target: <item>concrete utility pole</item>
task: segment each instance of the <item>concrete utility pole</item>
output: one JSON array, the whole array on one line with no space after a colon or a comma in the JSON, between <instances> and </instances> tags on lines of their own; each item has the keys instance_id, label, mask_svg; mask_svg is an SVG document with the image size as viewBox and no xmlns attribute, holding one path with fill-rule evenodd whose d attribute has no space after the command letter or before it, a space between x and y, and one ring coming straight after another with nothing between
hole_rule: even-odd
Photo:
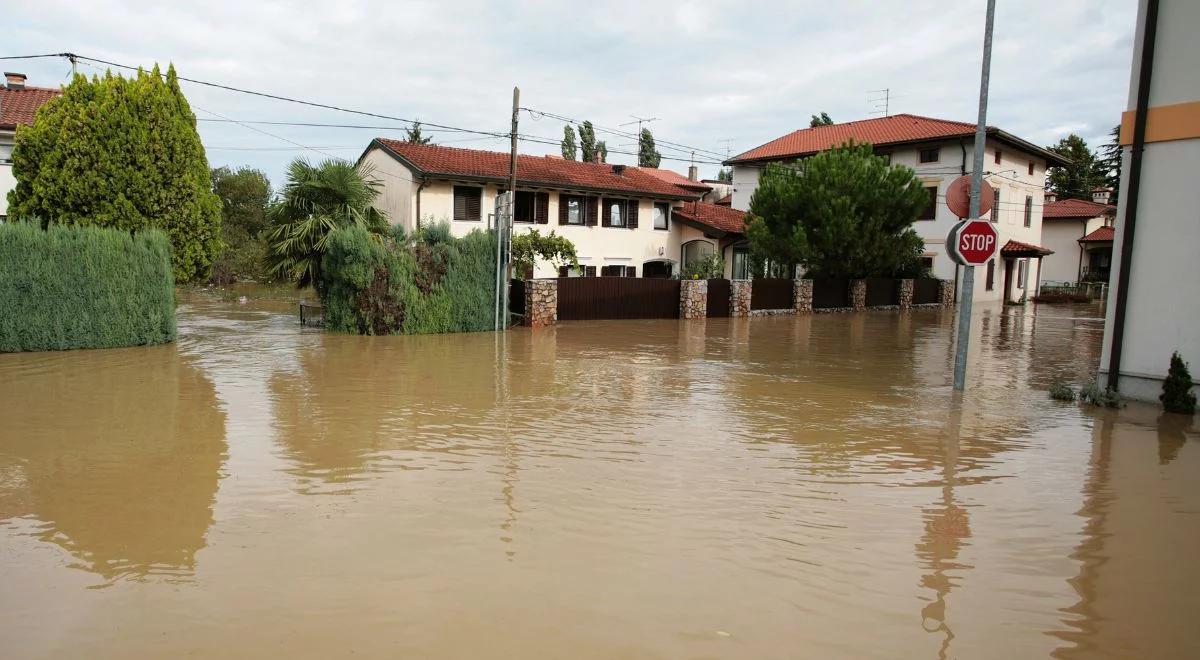
<instances>
[{"instance_id":1,"label":"concrete utility pole","mask_svg":"<svg viewBox=\"0 0 1200 660\"><path fill-rule=\"evenodd\" d=\"M976 220L980 214L980 193L982 182L986 132L986 117L988 97L993 26L995 11L995 0L988 0L986 14L977 124L974 145L974 152L969 217ZM965 384L966 370L971 324L974 283L974 265L965 265L957 329L957 337L953 381L954 390L963 391Z\"/></svg>"},{"instance_id":2,"label":"concrete utility pole","mask_svg":"<svg viewBox=\"0 0 1200 660\"><path fill-rule=\"evenodd\" d=\"M502 306L501 329L506 329L509 324L509 307L508 292L511 276L509 272L510 262L511 221L515 207L517 174L519 99L519 87L514 86L513 93L511 127L509 184L508 191L508 212L503 214L499 219L498 226L504 227L498 233L498 237L503 248L501 265L503 276L502 286L500 293L502 300Z\"/></svg>"}]
</instances>

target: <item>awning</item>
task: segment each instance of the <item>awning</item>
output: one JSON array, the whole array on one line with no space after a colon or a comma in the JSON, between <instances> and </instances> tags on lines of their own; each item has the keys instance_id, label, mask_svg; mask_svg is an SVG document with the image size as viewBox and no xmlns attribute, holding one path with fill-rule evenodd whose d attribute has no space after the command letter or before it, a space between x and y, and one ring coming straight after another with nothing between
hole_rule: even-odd
<instances>
[{"instance_id":1,"label":"awning","mask_svg":"<svg viewBox=\"0 0 1200 660\"><path fill-rule=\"evenodd\" d=\"M1033 258L1047 256L1054 253L1052 250L1041 246L1021 242L1013 240L1009 240L1002 248L1000 252L1001 256L1007 258Z\"/></svg>"},{"instance_id":2,"label":"awning","mask_svg":"<svg viewBox=\"0 0 1200 660\"><path fill-rule=\"evenodd\" d=\"M1096 242L1112 242L1115 238L1115 228L1111 226L1103 226L1089 233L1077 241L1081 243Z\"/></svg>"}]
</instances>

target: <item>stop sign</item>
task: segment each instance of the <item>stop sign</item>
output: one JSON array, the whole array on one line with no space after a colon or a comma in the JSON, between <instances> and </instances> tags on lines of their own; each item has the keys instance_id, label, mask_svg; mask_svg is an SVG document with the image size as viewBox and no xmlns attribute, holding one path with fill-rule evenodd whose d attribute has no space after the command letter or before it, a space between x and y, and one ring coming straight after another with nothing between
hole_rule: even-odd
<instances>
[{"instance_id":1,"label":"stop sign","mask_svg":"<svg viewBox=\"0 0 1200 660\"><path fill-rule=\"evenodd\" d=\"M987 262L994 254L997 248L998 235L991 223L986 221L976 219L963 221L956 225L948 234L946 245L948 253L956 263L964 265L981 265Z\"/></svg>"}]
</instances>

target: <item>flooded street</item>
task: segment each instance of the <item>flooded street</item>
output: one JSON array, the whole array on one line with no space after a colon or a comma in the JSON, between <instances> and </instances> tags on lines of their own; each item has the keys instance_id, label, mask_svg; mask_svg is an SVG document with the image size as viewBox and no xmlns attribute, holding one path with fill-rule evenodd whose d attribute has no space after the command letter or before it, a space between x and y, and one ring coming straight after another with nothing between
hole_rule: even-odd
<instances>
[{"instance_id":1,"label":"flooded street","mask_svg":"<svg viewBox=\"0 0 1200 660\"><path fill-rule=\"evenodd\" d=\"M177 346L0 356L0 656L7 658L263 657L514 658L1199 658L1200 434L1189 422L1163 418L1149 405L1104 412L1051 401L1044 390L1058 377L1080 385L1096 371L1102 332L1099 306L978 307L968 393L957 406L951 390L953 311L926 310L743 319L575 322L532 332L365 338L299 328L293 301L186 294L181 301Z\"/></svg>"}]
</instances>

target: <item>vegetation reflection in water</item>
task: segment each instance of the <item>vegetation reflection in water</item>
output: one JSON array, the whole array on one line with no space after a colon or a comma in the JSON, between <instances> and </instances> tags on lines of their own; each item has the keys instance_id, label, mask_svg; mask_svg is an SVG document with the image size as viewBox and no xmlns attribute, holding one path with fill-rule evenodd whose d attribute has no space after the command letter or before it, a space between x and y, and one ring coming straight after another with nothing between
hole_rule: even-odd
<instances>
[{"instance_id":1,"label":"vegetation reflection in water","mask_svg":"<svg viewBox=\"0 0 1200 660\"><path fill-rule=\"evenodd\" d=\"M948 386L952 313L939 310L737 320L568 323L546 331L368 338L298 328L291 299L185 294L177 347L0 356L0 573L5 645L15 657L214 655L232 647L247 655L477 657L791 657L799 653L821 657L1188 657L1200 650L1189 619L1200 593L1189 553L1199 544L1196 431L1190 423L1140 406L1102 414L1049 400L1044 390L1057 379L1085 380L1095 369L1101 330L1096 307L986 308L977 322L972 388L959 404Z\"/></svg>"}]
</instances>

